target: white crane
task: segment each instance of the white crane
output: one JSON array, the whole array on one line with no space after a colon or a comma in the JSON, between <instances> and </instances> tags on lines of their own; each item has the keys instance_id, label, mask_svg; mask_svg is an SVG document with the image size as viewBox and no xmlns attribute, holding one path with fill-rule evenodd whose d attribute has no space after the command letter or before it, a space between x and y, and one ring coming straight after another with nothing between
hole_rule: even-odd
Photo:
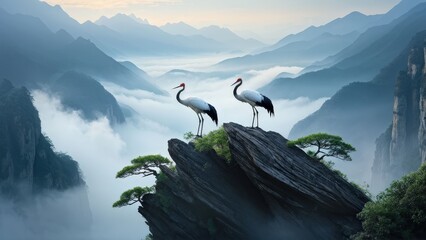
<instances>
[{"instance_id":1,"label":"white crane","mask_svg":"<svg viewBox=\"0 0 426 240\"><path fill-rule=\"evenodd\" d=\"M210 104L199 98L195 97L190 97L186 99L182 99L181 100L180 95L185 89L185 85L186 84L182 83L180 85L172 89L180 88L181 87L183 88L177 93L176 98L178 102L190 108L197 113L197 116L199 120L199 123L197 131L197 137L202 137L202 133L204 120L202 114L206 114L210 116L212 120L212 121L216 123L217 126L218 122L218 118L216 109ZM201 126L201 132L200 129L200 124Z\"/></svg>"},{"instance_id":2,"label":"white crane","mask_svg":"<svg viewBox=\"0 0 426 240\"><path fill-rule=\"evenodd\" d=\"M242 91L241 94L237 94L237 89L241 86L243 82L241 78L238 78L236 82L230 86L237 84L234 89L233 92L235 98L242 102L245 102L251 105L253 112L252 128L254 127L254 123L255 115L257 118L257 127L259 127L258 112L255 106L259 106L265 108L270 115L270 116L274 115L274 108L271 100L267 97L263 95L256 91L248 90Z\"/></svg>"}]
</instances>

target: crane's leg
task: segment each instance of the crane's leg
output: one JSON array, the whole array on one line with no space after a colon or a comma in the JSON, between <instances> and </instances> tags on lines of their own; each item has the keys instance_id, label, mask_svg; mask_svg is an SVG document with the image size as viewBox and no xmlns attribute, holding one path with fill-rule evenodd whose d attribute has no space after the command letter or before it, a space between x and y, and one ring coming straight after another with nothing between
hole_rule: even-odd
<instances>
[{"instance_id":1,"label":"crane's leg","mask_svg":"<svg viewBox=\"0 0 426 240\"><path fill-rule=\"evenodd\" d=\"M254 107L255 112L256 110L257 123L257 127L259 127L259 123L258 114L258 110Z\"/></svg>"},{"instance_id":2,"label":"crane's leg","mask_svg":"<svg viewBox=\"0 0 426 240\"><path fill-rule=\"evenodd\" d=\"M204 119L202 115L203 114L200 114L201 118L201 130L200 137L202 137L202 133L203 129Z\"/></svg>"},{"instance_id":3,"label":"crane's leg","mask_svg":"<svg viewBox=\"0 0 426 240\"><path fill-rule=\"evenodd\" d=\"M253 115L252 124L252 128L254 128L255 112L255 108L252 106Z\"/></svg>"},{"instance_id":4,"label":"crane's leg","mask_svg":"<svg viewBox=\"0 0 426 240\"><path fill-rule=\"evenodd\" d=\"M199 132L201 123L200 115L198 112L197 115L199 122L197 130L196 138L197 137L199 136Z\"/></svg>"}]
</instances>

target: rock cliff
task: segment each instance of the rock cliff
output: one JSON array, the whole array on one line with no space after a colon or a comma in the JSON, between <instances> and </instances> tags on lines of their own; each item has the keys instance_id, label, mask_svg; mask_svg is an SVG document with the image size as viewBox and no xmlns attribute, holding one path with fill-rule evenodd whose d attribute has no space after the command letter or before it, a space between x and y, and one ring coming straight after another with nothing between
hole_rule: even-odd
<instances>
[{"instance_id":1,"label":"rock cliff","mask_svg":"<svg viewBox=\"0 0 426 240\"><path fill-rule=\"evenodd\" d=\"M369 199L360 191L321 163L311 158L298 148L289 148L286 144L287 140L277 133L243 127L233 123L223 125L228 136L232 160L228 162L213 151L197 152L192 144L188 144L176 139L169 140L169 152L176 165L176 170L162 167L162 173L157 180L156 193L143 196L143 205L138 210L145 218L155 239L318 239L342 239L360 230L360 223L355 216Z\"/></svg>"},{"instance_id":2,"label":"rock cliff","mask_svg":"<svg viewBox=\"0 0 426 240\"><path fill-rule=\"evenodd\" d=\"M19 199L23 195L27 196L35 194L45 190L65 190L74 187L86 185L80 174L78 164L70 157L65 154L56 153L52 150L53 146L49 139L41 133L41 126L37 111L33 105L28 90L24 88L14 88L12 84L6 80L0 81L0 195Z\"/></svg>"},{"instance_id":3,"label":"rock cliff","mask_svg":"<svg viewBox=\"0 0 426 240\"><path fill-rule=\"evenodd\" d=\"M407 71L400 72L395 85L392 123L390 127L376 142L376 152L372 170L373 174L372 185L376 191L382 190L394 180L416 170L425 159L426 140L425 136L426 128L425 119L426 105L426 96L425 45L424 37L415 44L411 50L408 58Z\"/></svg>"}]
</instances>

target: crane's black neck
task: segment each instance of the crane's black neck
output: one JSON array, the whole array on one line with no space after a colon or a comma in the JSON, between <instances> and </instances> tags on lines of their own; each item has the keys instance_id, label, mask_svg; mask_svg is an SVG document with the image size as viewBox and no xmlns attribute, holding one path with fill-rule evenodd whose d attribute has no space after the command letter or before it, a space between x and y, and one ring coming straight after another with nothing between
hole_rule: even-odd
<instances>
[{"instance_id":1,"label":"crane's black neck","mask_svg":"<svg viewBox=\"0 0 426 240\"><path fill-rule=\"evenodd\" d=\"M240 82L235 86L233 91L233 95L238 99L237 89L242 85L242 81Z\"/></svg>"},{"instance_id":2,"label":"crane's black neck","mask_svg":"<svg viewBox=\"0 0 426 240\"><path fill-rule=\"evenodd\" d=\"M180 95L185 89L185 87L184 87L177 93L176 98L179 103L183 104L182 99L181 101Z\"/></svg>"}]
</instances>

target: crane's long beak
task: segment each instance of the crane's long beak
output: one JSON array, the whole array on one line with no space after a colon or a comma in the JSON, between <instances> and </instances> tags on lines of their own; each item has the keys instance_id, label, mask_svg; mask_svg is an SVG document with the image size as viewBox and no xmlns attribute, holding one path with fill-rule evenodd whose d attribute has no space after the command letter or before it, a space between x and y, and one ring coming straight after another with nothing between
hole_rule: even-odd
<instances>
[{"instance_id":1,"label":"crane's long beak","mask_svg":"<svg viewBox=\"0 0 426 240\"><path fill-rule=\"evenodd\" d=\"M182 86L178 86L173 88L171 89L175 89L180 87Z\"/></svg>"},{"instance_id":2,"label":"crane's long beak","mask_svg":"<svg viewBox=\"0 0 426 240\"><path fill-rule=\"evenodd\" d=\"M236 85L235 84L239 82L237 81L235 82L230 86Z\"/></svg>"}]
</instances>

